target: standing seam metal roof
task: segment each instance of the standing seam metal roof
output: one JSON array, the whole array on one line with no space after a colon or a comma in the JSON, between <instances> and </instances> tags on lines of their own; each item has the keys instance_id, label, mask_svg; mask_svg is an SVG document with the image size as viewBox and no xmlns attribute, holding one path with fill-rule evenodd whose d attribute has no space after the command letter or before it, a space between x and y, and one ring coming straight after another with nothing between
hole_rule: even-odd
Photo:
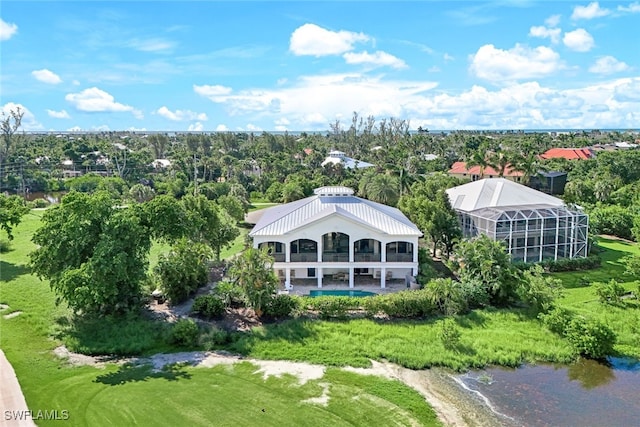
<instances>
[{"instance_id":1,"label":"standing seam metal roof","mask_svg":"<svg viewBox=\"0 0 640 427\"><path fill-rule=\"evenodd\" d=\"M348 218L386 234L393 235L421 236L422 232L398 209L353 196L341 196L335 197L314 195L310 197L287 204L266 209L262 216L249 234L251 236L276 236L286 234L323 218L334 215Z\"/></svg>"}]
</instances>

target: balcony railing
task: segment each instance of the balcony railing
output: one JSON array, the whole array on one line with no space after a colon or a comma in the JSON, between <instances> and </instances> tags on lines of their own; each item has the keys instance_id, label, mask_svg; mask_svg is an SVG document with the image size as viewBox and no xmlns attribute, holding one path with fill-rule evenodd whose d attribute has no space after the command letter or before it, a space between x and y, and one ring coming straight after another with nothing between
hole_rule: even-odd
<instances>
[{"instance_id":1,"label":"balcony railing","mask_svg":"<svg viewBox=\"0 0 640 427\"><path fill-rule=\"evenodd\" d=\"M413 254L407 253L387 253L386 257L386 261L389 262L412 262L413 260Z\"/></svg>"},{"instance_id":2,"label":"balcony railing","mask_svg":"<svg viewBox=\"0 0 640 427\"><path fill-rule=\"evenodd\" d=\"M381 254L379 253L355 253L354 256L354 262L380 262L381 260Z\"/></svg>"},{"instance_id":3,"label":"balcony railing","mask_svg":"<svg viewBox=\"0 0 640 427\"><path fill-rule=\"evenodd\" d=\"M317 262L318 258L318 257L317 253L291 253L290 256L290 262Z\"/></svg>"},{"instance_id":4,"label":"balcony railing","mask_svg":"<svg viewBox=\"0 0 640 427\"><path fill-rule=\"evenodd\" d=\"M274 259L275 262L285 262L286 257L285 254L286 253L273 253L271 254Z\"/></svg>"},{"instance_id":5,"label":"balcony railing","mask_svg":"<svg viewBox=\"0 0 640 427\"><path fill-rule=\"evenodd\" d=\"M349 262L349 254L347 253L339 253L327 252L323 252L322 258L323 262Z\"/></svg>"}]
</instances>

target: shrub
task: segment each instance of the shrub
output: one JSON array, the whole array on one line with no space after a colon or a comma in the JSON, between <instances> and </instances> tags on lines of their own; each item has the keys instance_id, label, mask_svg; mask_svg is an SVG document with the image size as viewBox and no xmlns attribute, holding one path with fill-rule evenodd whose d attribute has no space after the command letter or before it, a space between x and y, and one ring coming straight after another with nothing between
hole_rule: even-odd
<instances>
[{"instance_id":1,"label":"shrub","mask_svg":"<svg viewBox=\"0 0 640 427\"><path fill-rule=\"evenodd\" d=\"M538 317L549 330L559 335L564 336L571 322L572 318L572 314L566 309L557 307L545 314L539 314Z\"/></svg>"},{"instance_id":2,"label":"shrub","mask_svg":"<svg viewBox=\"0 0 640 427\"><path fill-rule=\"evenodd\" d=\"M232 282L225 280L220 282L219 282L213 290L213 294L221 298L226 307L235 307L233 308L241 307L245 305L245 301L242 289L238 286Z\"/></svg>"},{"instance_id":3,"label":"shrub","mask_svg":"<svg viewBox=\"0 0 640 427\"><path fill-rule=\"evenodd\" d=\"M29 207L32 208L46 208L50 204L47 200L42 198L38 198L28 203Z\"/></svg>"},{"instance_id":4,"label":"shrub","mask_svg":"<svg viewBox=\"0 0 640 427\"><path fill-rule=\"evenodd\" d=\"M450 279L437 279L427 282L425 289L431 303L443 314L450 315L464 312L468 309L467 296L465 291L459 282L455 282Z\"/></svg>"},{"instance_id":5,"label":"shrub","mask_svg":"<svg viewBox=\"0 0 640 427\"><path fill-rule=\"evenodd\" d=\"M563 272L587 270L599 268L601 264L601 260L599 256L595 255L591 255L585 258L562 258L555 261L551 260L543 261L542 265L545 270L551 272Z\"/></svg>"},{"instance_id":6,"label":"shrub","mask_svg":"<svg viewBox=\"0 0 640 427\"><path fill-rule=\"evenodd\" d=\"M193 305L191 311L194 314L196 314L204 318L209 319L219 317L224 313L225 305L223 301L219 296L213 295L204 295L196 297Z\"/></svg>"},{"instance_id":7,"label":"shrub","mask_svg":"<svg viewBox=\"0 0 640 427\"><path fill-rule=\"evenodd\" d=\"M284 294L280 294L274 296L267 304L265 308L265 314L272 317L277 318L282 318L290 316L295 309L297 305L295 299L289 295Z\"/></svg>"},{"instance_id":8,"label":"shrub","mask_svg":"<svg viewBox=\"0 0 640 427\"><path fill-rule=\"evenodd\" d=\"M165 295L170 299L173 304L177 304L183 302L201 286L207 283L208 277L207 263L211 256L211 252L209 248L202 244L187 241L183 239L174 248L168 255L161 255L159 261L154 270L159 279L161 287Z\"/></svg>"},{"instance_id":9,"label":"shrub","mask_svg":"<svg viewBox=\"0 0 640 427\"><path fill-rule=\"evenodd\" d=\"M622 297L625 292L625 288L621 285L614 279L611 279L608 283L600 282L596 282L592 284L595 288L595 292L598 297L600 302L604 304L610 304L614 305L622 302Z\"/></svg>"},{"instance_id":10,"label":"shrub","mask_svg":"<svg viewBox=\"0 0 640 427\"><path fill-rule=\"evenodd\" d=\"M581 316L573 319L569 325L566 332L566 336L578 353L583 356L594 359L603 359L608 355L612 354L616 338L615 333L606 325L594 319L587 319Z\"/></svg>"},{"instance_id":11,"label":"shrub","mask_svg":"<svg viewBox=\"0 0 640 427\"><path fill-rule=\"evenodd\" d=\"M199 345L204 348L205 351L209 351L226 344L230 342L231 338L229 333L215 326L210 326L200 335L199 340Z\"/></svg>"},{"instance_id":12,"label":"shrub","mask_svg":"<svg viewBox=\"0 0 640 427\"><path fill-rule=\"evenodd\" d=\"M336 318L345 318L348 311L358 309L362 303L361 298L357 298L344 296L322 296L320 297L305 297L303 301L303 305L318 312L319 317L323 319Z\"/></svg>"},{"instance_id":13,"label":"shrub","mask_svg":"<svg viewBox=\"0 0 640 427\"><path fill-rule=\"evenodd\" d=\"M169 342L172 344L185 347L193 347L197 345L199 336L199 329L197 324L192 319L180 319L173 326L170 333Z\"/></svg>"},{"instance_id":14,"label":"shrub","mask_svg":"<svg viewBox=\"0 0 640 427\"><path fill-rule=\"evenodd\" d=\"M608 206L598 206L591 211L589 217L590 228L597 234L607 234L630 240L634 238L632 231L634 223L634 215L632 211L625 207L614 205Z\"/></svg>"},{"instance_id":15,"label":"shrub","mask_svg":"<svg viewBox=\"0 0 640 427\"><path fill-rule=\"evenodd\" d=\"M543 270L541 266L537 265L522 274L522 281L518 290L518 294L521 301L528 305L537 312L543 312L551 309L556 299L560 297L562 286L560 280L549 277L543 275Z\"/></svg>"},{"instance_id":16,"label":"shrub","mask_svg":"<svg viewBox=\"0 0 640 427\"><path fill-rule=\"evenodd\" d=\"M435 306L431 300L430 294L425 290L410 290L395 293L370 297L371 301L365 302L365 309L368 314L376 314L381 312L391 317L402 318L407 318L422 317L432 315L435 311Z\"/></svg>"},{"instance_id":17,"label":"shrub","mask_svg":"<svg viewBox=\"0 0 640 427\"><path fill-rule=\"evenodd\" d=\"M454 349L458 346L460 342L461 334L460 329L452 319L445 319L442 323L442 327L440 333L440 338L443 344L446 349Z\"/></svg>"}]
</instances>

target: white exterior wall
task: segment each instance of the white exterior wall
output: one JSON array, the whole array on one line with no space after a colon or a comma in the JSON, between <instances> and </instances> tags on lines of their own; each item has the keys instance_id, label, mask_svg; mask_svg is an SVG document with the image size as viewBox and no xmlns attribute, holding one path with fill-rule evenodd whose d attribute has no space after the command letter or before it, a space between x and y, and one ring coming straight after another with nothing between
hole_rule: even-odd
<instances>
[{"instance_id":1,"label":"white exterior wall","mask_svg":"<svg viewBox=\"0 0 640 427\"><path fill-rule=\"evenodd\" d=\"M323 250L322 245L324 235L333 232L342 233L349 236L349 249L350 261L354 261L354 242L363 239L373 239L380 242L381 262L276 262L273 270L290 270L283 278L288 285L292 278L307 278L307 268L316 268L316 278L320 275L319 267L323 269L322 274L331 274L341 271L350 271L349 286L353 288L353 268L370 268L370 275L375 270L384 268L386 272L391 272L392 278L400 279L405 277L407 271L412 271L414 277L418 272L418 236L395 235L383 234L374 229L366 227L359 223L339 215L332 215L297 229L293 232L279 236L255 236L253 240L254 247L266 242L282 242L285 246L286 259L289 259L291 242L301 239L309 239L317 242L318 253L321 260ZM385 262L386 244L397 241L408 242L413 245L413 262ZM385 275L381 275L381 284L384 288Z\"/></svg>"}]
</instances>

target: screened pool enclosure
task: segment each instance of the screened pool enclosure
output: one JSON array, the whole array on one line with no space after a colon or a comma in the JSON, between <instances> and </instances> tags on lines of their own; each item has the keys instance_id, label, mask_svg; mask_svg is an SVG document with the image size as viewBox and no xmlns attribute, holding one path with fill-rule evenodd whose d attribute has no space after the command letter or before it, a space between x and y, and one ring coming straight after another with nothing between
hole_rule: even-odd
<instances>
[{"instance_id":1,"label":"screened pool enclosure","mask_svg":"<svg viewBox=\"0 0 640 427\"><path fill-rule=\"evenodd\" d=\"M486 184L478 181L448 190L449 197L458 216L464 237L468 238L484 234L497 241L502 241L513 261L536 262L566 258L586 257L588 253L588 216L579 209L566 206L561 200L516 183L500 179L486 179Z\"/></svg>"}]
</instances>

